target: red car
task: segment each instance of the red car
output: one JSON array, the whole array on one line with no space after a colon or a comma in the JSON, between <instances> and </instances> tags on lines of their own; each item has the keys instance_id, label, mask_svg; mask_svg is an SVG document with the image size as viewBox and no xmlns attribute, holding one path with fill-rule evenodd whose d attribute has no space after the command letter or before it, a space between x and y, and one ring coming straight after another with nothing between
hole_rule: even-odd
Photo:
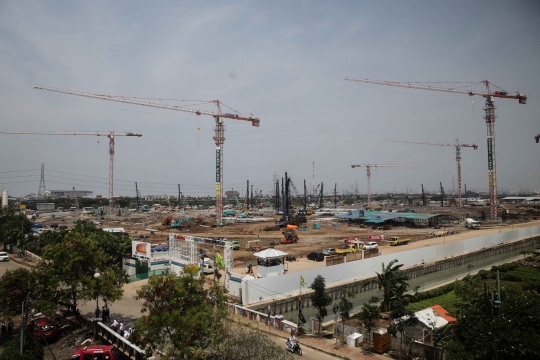
<instances>
[{"instance_id":1,"label":"red car","mask_svg":"<svg viewBox=\"0 0 540 360\"><path fill-rule=\"evenodd\" d=\"M118 354L115 358L114 354L118 351L112 346L87 346L89 347L80 348L75 351L69 360L85 360L89 359L94 360L112 360L119 359Z\"/></svg>"},{"instance_id":2,"label":"red car","mask_svg":"<svg viewBox=\"0 0 540 360\"><path fill-rule=\"evenodd\" d=\"M39 339L47 339L55 337L57 334L57 330L54 324L50 320L45 317L34 319L30 321L27 327L28 332L29 332L34 336Z\"/></svg>"}]
</instances>

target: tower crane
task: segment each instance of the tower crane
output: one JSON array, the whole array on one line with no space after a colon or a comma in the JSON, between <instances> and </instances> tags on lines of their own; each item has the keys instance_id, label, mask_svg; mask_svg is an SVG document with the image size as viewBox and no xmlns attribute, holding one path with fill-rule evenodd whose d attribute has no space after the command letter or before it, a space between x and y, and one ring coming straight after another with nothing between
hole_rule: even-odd
<instances>
[{"instance_id":1,"label":"tower crane","mask_svg":"<svg viewBox=\"0 0 540 360\"><path fill-rule=\"evenodd\" d=\"M115 136L130 136L141 137L143 134L131 132L116 132L112 131L108 132L78 131L0 131L0 134L11 134L42 135L75 135L98 136L104 136L109 138L109 152L110 156L109 173L109 203L110 211L112 211L114 204L114 200L113 196L114 190L114 164L115 142Z\"/></svg>"},{"instance_id":2,"label":"tower crane","mask_svg":"<svg viewBox=\"0 0 540 360\"><path fill-rule=\"evenodd\" d=\"M383 164L360 164L358 165L351 165L352 168L361 167L366 167L367 175L367 188L368 202L368 206L370 203L370 184L371 168L374 167L378 168L379 167L421 167L424 165L403 165Z\"/></svg>"},{"instance_id":3,"label":"tower crane","mask_svg":"<svg viewBox=\"0 0 540 360\"><path fill-rule=\"evenodd\" d=\"M260 119L252 116L246 117L230 113L222 114L221 109L221 103L218 99L210 101L217 105L217 112L211 112L170 105L158 104L129 99L124 97L98 94L93 94L36 85L34 89L42 90L59 93L109 101L131 104L192 113L198 115L208 115L213 117L216 123L214 139L216 147L216 217L218 225L224 225L223 218L223 200L222 196L223 182L223 150L225 126L223 120L225 118L247 121L251 122L252 126L260 127Z\"/></svg>"},{"instance_id":4,"label":"tower crane","mask_svg":"<svg viewBox=\"0 0 540 360\"><path fill-rule=\"evenodd\" d=\"M394 142L429 145L444 146L451 146L455 147L456 151L457 174L458 180L458 187L457 191L458 197L458 204L460 207L462 206L461 193L461 147L471 147L475 150L479 149L477 144L459 144L459 140L456 138L456 144L446 144L426 142L413 142L409 141L391 140L390 139L387 141Z\"/></svg>"},{"instance_id":5,"label":"tower crane","mask_svg":"<svg viewBox=\"0 0 540 360\"><path fill-rule=\"evenodd\" d=\"M471 96L478 95L485 98L485 107L484 107L487 130L488 169L488 181L490 192L490 217L495 220L498 216L497 199L496 165L495 148L495 135L494 131L495 113L494 98L511 99L517 99L520 104L526 104L528 97L520 93L510 94L487 80L468 84L481 84L485 86L486 91L479 91L465 90L462 88L446 88L435 86L429 86L418 83L384 81L350 77L346 76L344 80L373 84L425 90L463 94ZM498 88L501 91L492 91L491 86Z\"/></svg>"}]
</instances>

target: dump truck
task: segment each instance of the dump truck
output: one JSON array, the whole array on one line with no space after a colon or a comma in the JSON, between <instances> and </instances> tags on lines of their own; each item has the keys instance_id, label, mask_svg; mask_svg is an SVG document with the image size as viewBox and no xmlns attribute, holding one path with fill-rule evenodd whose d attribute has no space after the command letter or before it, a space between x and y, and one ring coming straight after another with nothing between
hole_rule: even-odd
<instances>
[{"instance_id":1,"label":"dump truck","mask_svg":"<svg viewBox=\"0 0 540 360\"><path fill-rule=\"evenodd\" d=\"M389 241L389 245L392 246L406 245L407 244L410 242L410 238L391 237L390 237Z\"/></svg>"},{"instance_id":2,"label":"dump truck","mask_svg":"<svg viewBox=\"0 0 540 360\"><path fill-rule=\"evenodd\" d=\"M351 244L347 244L335 249L336 250L336 254L353 253L355 253L357 250L356 246Z\"/></svg>"}]
</instances>

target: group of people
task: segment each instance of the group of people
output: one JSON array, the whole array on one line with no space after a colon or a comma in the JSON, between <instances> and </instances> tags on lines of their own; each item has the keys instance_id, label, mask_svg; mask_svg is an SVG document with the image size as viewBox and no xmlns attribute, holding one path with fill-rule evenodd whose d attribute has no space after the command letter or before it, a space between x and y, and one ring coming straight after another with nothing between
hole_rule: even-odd
<instances>
[{"instance_id":1,"label":"group of people","mask_svg":"<svg viewBox=\"0 0 540 360\"><path fill-rule=\"evenodd\" d=\"M11 318L8 319L7 327L5 321L2 321L1 330L1 336L4 337L11 336L13 331L14 324Z\"/></svg>"},{"instance_id":2,"label":"group of people","mask_svg":"<svg viewBox=\"0 0 540 360\"><path fill-rule=\"evenodd\" d=\"M105 323L106 321L110 321L110 308L109 310L108 306L103 306L101 310L100 310L98 306L95 311L95 317L98 318L101 316L102 322Z\"/></svg>"},{"instance_id":3,"label":"group of people","mask_svg":"<svg viewBox=\"0 0 540 360\"><path fill-rule=\"evenodd\" d=\"M126 339L127 339L134 333L135 329L130 327L129 329L125 330L124 327L123 323L119 323L115 320L114 319L112 325L111 323L111 328L114 330Z\"/></svg>"}]
</instances>

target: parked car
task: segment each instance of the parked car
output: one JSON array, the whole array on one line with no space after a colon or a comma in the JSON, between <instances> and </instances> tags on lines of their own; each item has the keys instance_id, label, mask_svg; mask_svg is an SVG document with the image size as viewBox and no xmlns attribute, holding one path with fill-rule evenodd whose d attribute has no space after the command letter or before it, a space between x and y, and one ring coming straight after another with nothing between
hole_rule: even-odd
<instances>
[{"instance_id":1,"label":"parked car","mask_svg":"<svg viewBox=\"0 0 540 360\"><path fill-rule=\"evenodd\" d=\"M120 354L118 350L112 346L108 345L103 346L86 346L83 348L79 348L72 354L71 360L91 360L95 359L104 360L113 360L120 359Z\"/></svg>"},{"instance_id":2,"label":"parked car","mask_svg":"<svg viewBox=\"0 0 540 360\"><path fill-rule=\"evenodd\" d=\"M0 261L9 261L9 257L7 253L5 252L0 252Z\"/></svg>"},{"instance_id":3,"label":"parked car","mask_svg":"<svg viewBox=\"0 0 540 360\"><path fill-rule=\"evenodd\" d=\"M378 244L375 242L368 242L363 245L363 250L379 249L378 248Z\"/></svg>"},{"instance_id":4,"label":"parked car","mask_svg":"<svg viewBox=\"0 0 540 360\"><path fill-rule=\"evenodd\" d=\"M322 250L322 253L327 256L335 255L336 254L336 250L333 248L326 248Z\"/></svg>"},{"instance_id":5,"label":"parked car","mask_svg":"<svg viewBox=\"0 0 540 360\"><path fill-rule=\"evenodd\" d=\"M57 334L57 330L55 326L48 318L44 317L39 317L41 318L34 319L29 322L27 329L32 335L41 340L44 339L54 338Z\"/></svg>"},{"instance_id":6,"label":"parked car","mask_svg":"<svg viewBox=\"0 0 540 360\"><path fill-rule=\"evenodd\" d=\"M319 261L323 261L325 256L324 255L322 252L313 252L309 254L308 253L307 258L308 260Z\"/></svg>"}]
</instances>

